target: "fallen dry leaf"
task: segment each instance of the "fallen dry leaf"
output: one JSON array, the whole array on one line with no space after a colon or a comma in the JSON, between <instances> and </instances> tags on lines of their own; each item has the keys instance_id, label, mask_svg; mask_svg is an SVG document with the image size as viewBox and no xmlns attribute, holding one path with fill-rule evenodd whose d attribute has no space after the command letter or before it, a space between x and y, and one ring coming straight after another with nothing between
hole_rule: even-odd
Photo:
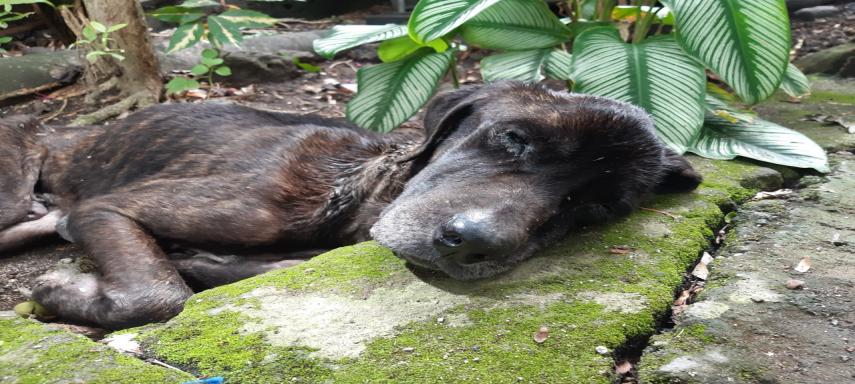
<instances>
[{"instance_id":1,"label":"fallen dry leaf","mask_svg":"<svg viewBox=\"0 0 855 384\"><path fill-rule=\"evenodd\" d=\"M706 264L704 263L698 263L695 267L692 272L692 275L697 278L703 280L707 280L709 276L709 271Z\"/></svg>"},{"instance_id":2,"label":"fallen dry leaf","mask_svg":"<svg viewBox=\"0 0 855 384\"><path fill-rule=\"evenodd\" d=\"M536 343L540 344L544 343L549 336L549 331L548 327L544 326L541 326L538 332L537 332L533 335L533 339Z\"/></svg>"},{"instance_id":3,"label":"fallen dry leaf","mask_svg":"<svg viewBox=\"0 0 855 384\"><path fill-rule=\"evenodd\" d=\"M630 372L632 368L632 364L627 360L622 360L624 361L618 362L615 366L615 370L616 374L622 375Z\"/></svg>"},{"instance_id":4,"label":"fallen dry leaf","mask_svg":"<svg viewBox=\"0 0 855 384\"><path fill-rule=\"evenodd\" d=\"M691 294L690 290L686 289L688 290L683 290L678 297L674 302L673 305L677 306L681 306L686 305L687 302L691 295Z\"/></svg>"},{"instance_id":5,"label":"fallen dry leaf","mask_svg":"<svg viewBox=\"0 0 855 384\"><path fill-rule=\"evenodd\" d=\"M776 191L766 192L759 192L751 199L754 200L777 199L787 197L794 192L790 189L781 189Z\"/></svg>"},{"instance_id":6,"label":"fallen dry leaf","mask_svg":"<svg viewBox=\"0 0 855 384\"><path fill-rule=\"evenodd\" d=\"M203 99L207 98L208 94L209 93L204 90L200 89L193 89L185 92L183 95L186 98L190 98Z\"/></svg>"},{"instance_id":7,"label":"fallen dry leaf","mask_svg":"<svg viewBox=\"0 0 855 384\"><path fill-rule=\"evenodd\" d=\"M802 289L804 286L805 282L801 280L793 279L789 279L785 284L786 288L793 290Z\"/></svg>"},{"instance_id":8,"label":"fallen dry leaf","mask_svg":"<svg viewBox=\"0 0 855 384\"><path fill-rule=\"evenodd\" d=\"M804 273L808 271L811 267L811 258L810 256L806 256L800 260L798 264L793 268L797 272Z\"/></svg>"},{"instance_id":9,"label":"fallen dry leaf","mask_svg":"<svg viewBox=\"0 0 855 384\"><path fill-rule=\"evenodd\" d=\"M701 259L700 263L707 265L713 262L715 260L714 259L708 252L704 252Z\"/></svg>"},{"instance_id":10,"label":"fallen dry leaf","mask_svg":"<svg viewBox=\"0 0 855 384\"><path fill-rule=\"evenodd\" d=\"M634 250L633 248L625 246L617 246L609 249L609 252L613 254L622 254L620 255L626 254Z\"/></svg>"}]
</instances>

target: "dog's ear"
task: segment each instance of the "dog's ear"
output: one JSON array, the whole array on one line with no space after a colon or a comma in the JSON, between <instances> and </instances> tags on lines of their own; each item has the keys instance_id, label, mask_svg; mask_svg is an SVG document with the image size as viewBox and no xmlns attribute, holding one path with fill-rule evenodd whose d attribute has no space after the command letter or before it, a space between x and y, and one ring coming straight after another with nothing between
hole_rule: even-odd
<instances>
[{"instance_id":1,"label":"dog's ear","mask_svg":"<svg viewBox=\"0 0 855 384\"><path fill-rule=\"evenodd\" d=\"M408 161L422 156L431 154L434 150L465 117L471 114L474 100L473 96L481 87L475 86L437 94L427 105L423 122L425 133L425 138L422 144L401 161Z\"/></svg>"},{"instance_id":2,"label":"dog's ear","mask_svg":"<svg viewBox=\"0 0 855 384\"><path fill-rule=\"evenodd\" d=\"M659 193L687 192L693 190L702 182L703 178L684 157L680 155L668 148L664 149L664 175L654 190Z\"/></svg>"}]
</instances>

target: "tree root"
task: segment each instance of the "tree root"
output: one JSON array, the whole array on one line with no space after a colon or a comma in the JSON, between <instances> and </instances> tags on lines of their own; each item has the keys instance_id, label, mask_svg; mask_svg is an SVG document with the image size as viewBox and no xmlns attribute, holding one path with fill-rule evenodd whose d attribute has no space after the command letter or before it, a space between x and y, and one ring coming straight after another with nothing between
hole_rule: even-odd
<instances>
[{"instance_id":1,"label":"tree root","mask_svg":"<svg viewBox=\"0 0 855 384\"><path fill-rule=\"evenodd\" d=\"M84 101L85 105L95 105L104 93L116 89L119 81L118 77L112 77L106 81L102 83L97 85L92 91L85 96Z\"/></svg>"},{"instance_id":2,"label":"tree root","mask_svg":"<svg viewBox=\"0 0 855 384\"><path fill-rule=\"evenodd\" d=\"M158 97L145 90L141 90L131 94L114 104L107 106L92 113L80 116L70 123L71 126L76 126L91 125L119 115L136 107L141 108L154 104L158 101Z\"/></svg>"}]
</instances>

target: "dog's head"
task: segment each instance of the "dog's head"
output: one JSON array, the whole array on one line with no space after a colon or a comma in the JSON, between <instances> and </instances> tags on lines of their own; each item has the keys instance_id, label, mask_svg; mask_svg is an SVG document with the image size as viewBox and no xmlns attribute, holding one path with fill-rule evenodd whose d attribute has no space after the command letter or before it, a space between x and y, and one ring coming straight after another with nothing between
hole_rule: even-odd
<instances>
[{"instance_id":1,"label":"dog's head","mask_svg":"<svg viewBox=\"0 0 855 384\"><path fill-rule=\"evenodd\" d=\"M385 209L371 231L373 237L415 266L442 271L454 278L463 280L487 277L500 273L532 255L536 250L560 237L572 226L590 223L629 213L639 196L655 188L664 180L691 190L700 180L685 160L669 151L655 136L652 120L644 111L628 104L600 97L551 91L541 87L512 83L497 84L459 90L439 95L428 105L424 121L427 139L408 159L423 167L406 185L402 194Z\"/></svg>"}]
</instances>

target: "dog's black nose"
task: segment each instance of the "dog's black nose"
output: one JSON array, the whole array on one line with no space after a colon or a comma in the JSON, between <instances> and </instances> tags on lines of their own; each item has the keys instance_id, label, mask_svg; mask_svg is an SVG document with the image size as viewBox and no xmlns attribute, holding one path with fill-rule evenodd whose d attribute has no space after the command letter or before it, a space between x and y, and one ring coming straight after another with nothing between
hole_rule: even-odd
<instances>
[{"instance_id":1,"label":"dog's black nose","mask_svg":"<svg viewBox=\"0 0 855 384\"><path fill-rule=\"evenodd\" d=\"M495 258L499 251L493 241L489 225L483 220L473 220L470 216L463 214L458 214L438 228L434 241L435 248L439 251L442 256L451 256L461 264L471 264Z\"/></svg>"}]
</instances>

